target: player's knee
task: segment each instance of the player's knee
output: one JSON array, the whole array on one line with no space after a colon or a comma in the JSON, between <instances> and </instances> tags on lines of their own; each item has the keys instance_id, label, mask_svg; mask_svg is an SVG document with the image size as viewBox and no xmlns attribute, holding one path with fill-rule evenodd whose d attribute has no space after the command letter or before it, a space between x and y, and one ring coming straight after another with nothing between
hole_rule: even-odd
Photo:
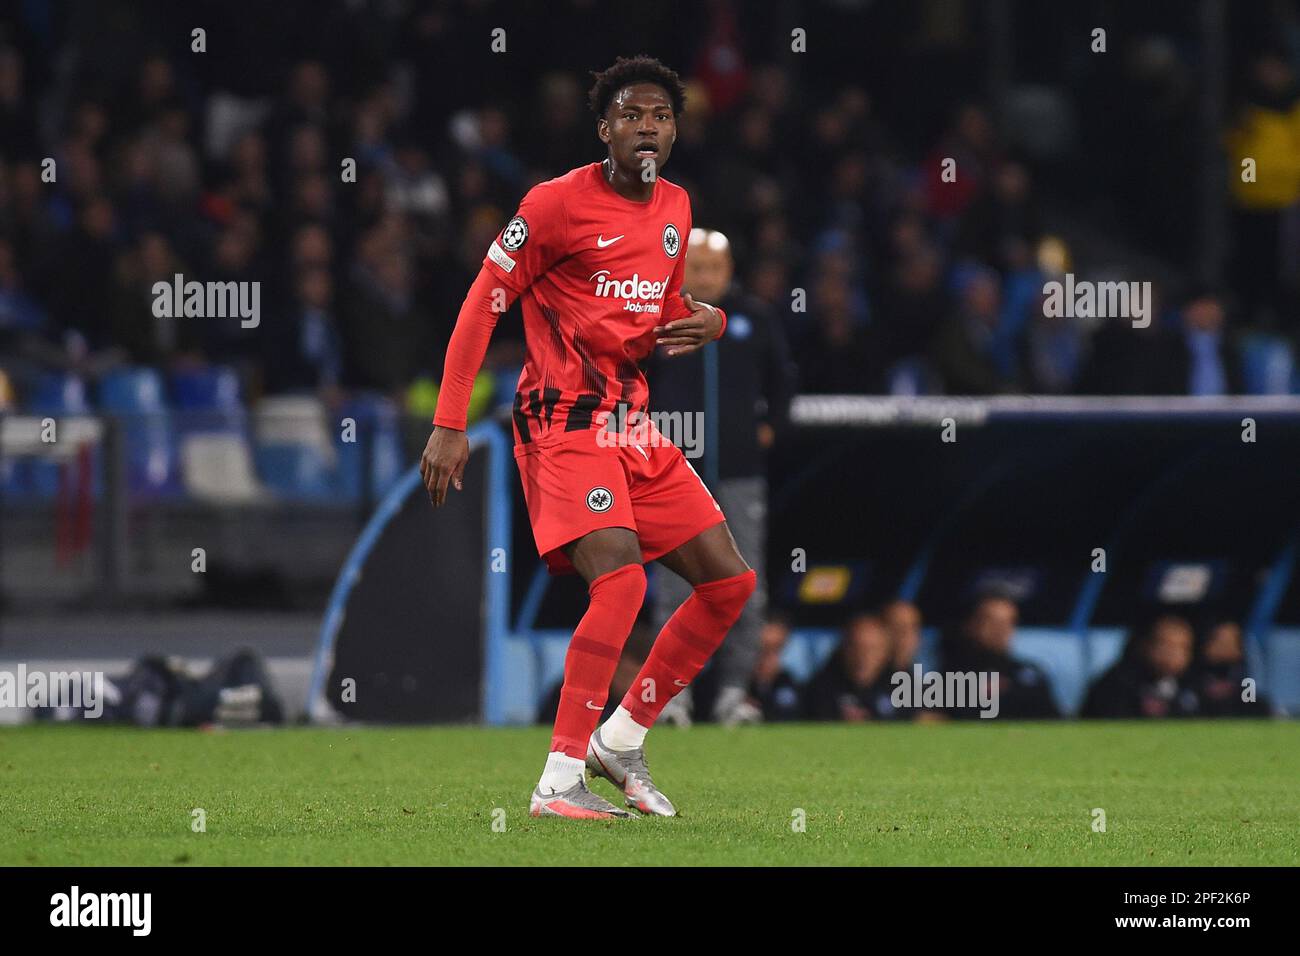
<instances>
[{"instance_id":1,"label":"player's knee","mask_svg":"<svg viewBox=\"0 0 1300 956\"><path fill-rule=\"evenodd\" d=\"M739 575L708 582L695 586L694 593L719 619L726 619L727 627L736 621L745 605L756 589L756 573L752 568Z\"/></svg>"},{"instance_id":2,"label":"player's knee","mask_svg":"<svg viewBox=\"0 0 1300 956\"><path fill-rule=\"evenodd\" d=\"M638 613L644 600L647 587L647 579L643 565L636 563L631 563L601 575L592 580L589 586L589 593L593 601L598 600L627 609L634 616Z\"/></svg>"}]
</instances>

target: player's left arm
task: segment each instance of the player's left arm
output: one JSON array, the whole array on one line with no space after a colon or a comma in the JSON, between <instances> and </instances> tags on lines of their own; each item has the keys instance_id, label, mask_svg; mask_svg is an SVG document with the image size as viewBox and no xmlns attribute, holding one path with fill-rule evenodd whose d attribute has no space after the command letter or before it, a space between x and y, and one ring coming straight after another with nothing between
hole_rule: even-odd
<instances>
[{"instance_id":1,"label":"player's left arm","mask_svg":"<svg viewBox=\"0 0 1300 956\"><path fill-rule=\"evenodd\" d=\"M689 292L681 293L687 249L684 241L680 257L670 278L669 288L664 301L664 324L655 327L656 345L666 346L668 356L688 354L721 337L726 328L726 314L721 308L705 303L696 302ZM690 236L692 222L688 216L685 236Z\"/></svg>"}]
</instances>

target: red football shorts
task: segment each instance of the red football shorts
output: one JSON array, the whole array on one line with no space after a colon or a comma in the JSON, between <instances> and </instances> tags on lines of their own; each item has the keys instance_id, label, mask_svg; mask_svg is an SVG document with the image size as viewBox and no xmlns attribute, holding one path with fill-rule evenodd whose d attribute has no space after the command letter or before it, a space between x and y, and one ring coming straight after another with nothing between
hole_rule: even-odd
<instances>
[{"instance_id":1,"label":"red football shorts","mask_svg":"<svg viewBox=\"0 0 1300 956\"><path fill-rule=\"evenodd\" d=\"M638 535L643 562L651 562L725 519L722 511L680 449L651 426L649 432L630 430L620 434L597 429L566 432L556 429L531 442L518 444L514 450L537 548L552 574L571 573L575 570L560 548L592 531L612 527L628 528Z\"/></svg>"}]
</instances>

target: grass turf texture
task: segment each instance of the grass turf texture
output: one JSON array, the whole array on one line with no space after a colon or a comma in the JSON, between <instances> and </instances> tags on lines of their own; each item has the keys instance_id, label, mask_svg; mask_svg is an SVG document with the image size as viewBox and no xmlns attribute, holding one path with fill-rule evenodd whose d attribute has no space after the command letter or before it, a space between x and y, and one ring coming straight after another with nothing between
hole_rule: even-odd
<instances>
[{"instance_id":1,"label":"grass turf texture","mask_svg":"<svg viewBox=\"0 0 1300 956\"><path fill-rule=\"evenodd\" d=\"M543 729L420 728L296 729L207 733L61 725L0 730L0 865L573 864L893 864L1294 865L1300 861L1300 723L1177 723L1153 724L1003 724L660 729L648 739L651 766L684 816L600 822L529 818L526 804L544 758L549 733ZM206 833L191 832L194 808L206 810ZM1107 831L1094 833L1092 808L1105 809ZM494 807L504 809L506 832L493 832ZM806 832L791 829L796 807L806 812ZM592 786L610 798L613 790L601 780Z\"/></svg>"}]
</instances>

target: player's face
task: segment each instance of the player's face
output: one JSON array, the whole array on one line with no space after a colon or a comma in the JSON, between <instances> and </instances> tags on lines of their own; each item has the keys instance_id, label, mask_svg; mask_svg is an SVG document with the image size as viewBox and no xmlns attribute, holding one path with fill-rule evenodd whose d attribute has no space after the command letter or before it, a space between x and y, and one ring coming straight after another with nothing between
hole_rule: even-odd
<instances>
[{"instance_id":1,"label":"player's face","mask_svg":"<svg viewBox=\"0 0 1300 956\"><path fill-rule=\"evenodd\" d=\"M609 147L614 162L628 172L639 176L649 163L653 163L656 171L666 164L676 136L676 121L670 98L665 90L655 84L643 83L626 86L616 94L598 128L598 135Z\"/></svg>"}]
</instances>

